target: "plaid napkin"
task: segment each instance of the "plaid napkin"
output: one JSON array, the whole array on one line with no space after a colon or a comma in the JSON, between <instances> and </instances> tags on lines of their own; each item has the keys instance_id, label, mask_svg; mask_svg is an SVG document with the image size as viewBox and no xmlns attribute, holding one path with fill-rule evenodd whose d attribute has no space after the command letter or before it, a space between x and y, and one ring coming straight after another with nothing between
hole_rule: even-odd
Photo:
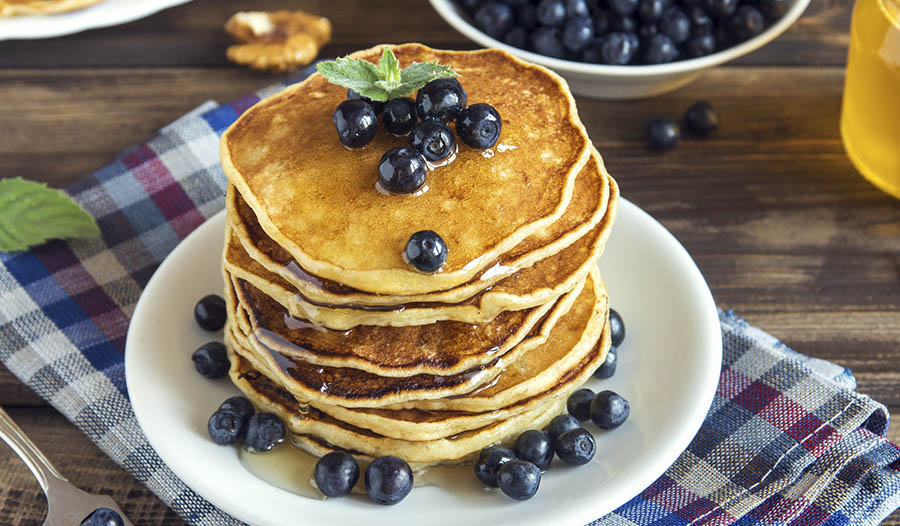
<instances>
[{"instance_id":1,"label":"plaid napkin","mask_svg":"<svg viewBox=\"0 0 900 526\"><path fill-rule=\"evenodd\" d=\"M218 136L236 117L262 97L284 88L281 84L227 105L208 102L160 131L151 141L126 151L109 164L67 190L96 217L104 236L100 239L54 242L30 251L0 255L0 362L61 412L116 461L192 525L239 524L194 493L166 467L146 441L130 408L124 378L123 353L129 319L144 285L167 254L198 225L223 208L225 178L218 163ZM856 385L850 371L830 363L802 356L729 312L720 314L725 356L719 388L702 429L674 465L651 486L610 515L598 519L591 525L705 525L875 525L900 505L900 450L883 437L889 417L886 407L854 391Z\"/></svg>"}]
</instances>

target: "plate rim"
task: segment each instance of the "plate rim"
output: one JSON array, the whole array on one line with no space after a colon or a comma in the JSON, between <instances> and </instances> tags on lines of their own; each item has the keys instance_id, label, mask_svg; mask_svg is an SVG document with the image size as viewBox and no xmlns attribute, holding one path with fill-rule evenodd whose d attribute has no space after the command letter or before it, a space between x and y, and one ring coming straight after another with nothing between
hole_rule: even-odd
<instances>
[{"instance_id":1,"label":"plate rim","mask_svg":"<svg viewBox=\"0 0 900 526\"><path fill-rule=\"evenodd\" d=\"M617 494L608 510L593 512L586 508L580 513L571 513L567 519L585 524L617 508L638 494L651 484L668 469L687 448L701 427L712 404L719 381L722 359L722 344L718 310L706 281L693 259L677 238L655 219L639 207L625 198L620 198L620 206L637 215L650 226L672 242L681 264L691 273L694 280L703 285L700 295L703 306L699 314L703 319L699 324L704 330L702 347L708 360L698 384L700 394L697 402L685 410L684 425L679 426L662 448L655 450L652 463L655 469L643 469L640 476L635 476L628 492L612 490ZM206 490L209 485L203 483L202 477L186 475L184 469L176 470L169 461L169 452L162 452L155 433L147 433L144 423L148 421L143 402L136 403L131 387L134 383L135 367L128 365L138 358L128 358L137 354L130 351L136 344L131 336L132 326L130 323L126 342L125 365L126 384L136 420L149 444L174 474L199 495L229 515L251 524L260 517L247 511L236 503L232 504ZM225 214L224 210L212 216L190 234L164 259L148 282L144 290L155 287L154 282L165 279L157 277L167 275L166 264L177 259L177 254L188 249L193 240L202 236ZM142 316L147 304L144 298L150 296L142 294L133 310L132 320ZM277 490L293 495L271 485L273 491ZM522 517L517 517L516 521L523 525Z\"/></svg>"},{"instance_id":2,"label":"plate rim","mask_svg":"<svg viewBox=\"0 0 900 526\"><path fill-rule=\"evenodd\" d=\"M166 9L187 3L193 0L144 0L140 2L128 1L120 3L121 9L110 8L110 4L103 2L73 11L51 15L30 15L0 18L0 37L0 41L9 40L30 40L52 38L74 34L89 30L120 25L144 18ZM24 27L33 29L23 31L22 24L14 23L23 20L28 23Z\"/></svg>"}]
</instances>

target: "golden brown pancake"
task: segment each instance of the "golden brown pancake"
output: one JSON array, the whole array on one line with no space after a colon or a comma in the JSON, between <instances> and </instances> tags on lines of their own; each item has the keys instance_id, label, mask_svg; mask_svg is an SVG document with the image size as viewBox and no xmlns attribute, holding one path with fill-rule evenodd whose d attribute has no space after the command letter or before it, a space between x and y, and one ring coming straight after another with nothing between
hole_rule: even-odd
<instances>
[{"instance_id":1,"label":"golden brown pancake","mask_svg":"<svg viewBox=\"0 0 900 526\"><path fill-rule=\"evenodd\" d=\"M102 1L103 0L0 0L0 17L30 15L45 15L56 14L84 8Z\"/></svg>"},{"instance_id":2,"label":"golden brown pancake","mask_svg":"<svg viewBox=\"0 0 900 526\"><path fill-rule=\"evenodd\" d=\"M414 43L392 47L401 65L434 60L456 69L471 101L492 104L504 119L499 143L488 152L461 145L454 161L431 172L421 195L383 195L375 189L377 163L384 152L408 140L380 132L365 148L349 151L336 139L331 114L346 96L346 91L317 74L248 110L221 138L222 167L269 236L309 273L370 293L405 295L433 292L461 285L529 236L551 225L563 214L572 196L575 177L590 157L590 145L564 81L549 70L519 60L500 50L460 52L434 50ZM434 275L417 272L401 256L410 234L426 229L437 231L448 245L449 255L443 268ZM382 46L352 56L374 61L381 56Z\"/></svg>"}]
</instances>

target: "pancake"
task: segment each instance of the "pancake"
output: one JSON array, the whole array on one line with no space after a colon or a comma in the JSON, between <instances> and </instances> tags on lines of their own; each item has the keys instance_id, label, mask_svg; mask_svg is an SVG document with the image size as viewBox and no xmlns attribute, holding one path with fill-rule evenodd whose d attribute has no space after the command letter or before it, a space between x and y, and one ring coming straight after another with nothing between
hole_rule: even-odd
<instances>
[{"instance_id":1,"label":"pancake","mask_svg":"<svg viewBox=\"0 0 900 526\"><path fill-rule=\"evenodd\" d=\"M418 400L429 400L464 394L488 383L504 370L505 365L517 361L519 357L553 337L558 327L569 319L568 328L571 324L571 316L561 315L556 322L551 316L545 317L541 323L556 323L547 336L543 336L540 325L536 326L526 338L503 356L494 358L490 362L459 373L445 376L421 374L404 377L384 377L349 367L330 367L311 364L299 359L286 356L266 346L251 334L242 333L241 325L247 326L245 310L239 307L234 311L233 291L225 291L231 318L237 322L229 324L225 334L226 345L253 364L255 368L271 371L274 379L304 403L330 404L351 407L375 407ZM591 284L571 293L574 297L569 313L577 309L583 325L598 322L591 309L601 301L592 279Z\"/></svg>"},{"instance_id":2,"label":"pancake","mask_svg":"<svg viewBox=\"0 0 900 526\"><path fill-rule=\"evenodd\" d=\"M602 220L609 204L610 183L599 155L595 153L576 178L572 200L563 215L549 227L530 236L463 285L446 290L425 294L401 295L371 294L313 275L299 265L287 251L266 235L250 208L232 185L228 186L226 201L229 210L228 217L236 236L249 256L267 270L280 276L308 301L315 304L361 306L388 306L411 302L456 303L466 300L508 276L562 250L587 233Z\"/></svg>"},{"instance_id":3,"label":"pancake","mask_svg":"<svg viewBox=\"0 0 900 526\"><path fill-rule=\"evenodd\" d=\"M564 399L556 400L529 411L475 430L467 431L450 437L427 441L414 441L385 437L372 432L337 420L313 408L303 411L298 410L296 403L288 392L254 369L238 355L232 355L231 377L233 382L258 408L278 415L292 433L299 435L310 435L334 447L352 450L371 457L390 455L396 456L419 468L436 464L458 463L470 460L483 448L509 439L524 429L544 427L552 418L561 413L565 403Z\"/></svg>"},{"instance_id":4,"label":"pancake","mask_svg":"<svg viewBox=\"0 0 900 526\"><path fill-rule=\"evenodd\" d=\"M542 260L503 279L488 289L459 304L427 303L416 302L388 307L374 307L354 306L358 308L316 305L303 298L294 288L279 276L265 269L249 256L232 234L227 237L224 267L228 272L250 283L287 308L291 315L331 329L346 330L361 325L399 326L424 325L446 320L474 323L484 323L492 320L502 311L527 309L553 301L574 288L595 266L595 262L602 252L617 214L618 189L614 181L610 178L610 200L602 220L588 233L558 253Z\"/></svg>"},{"instance_id":5,"label":"pancake","mask_svg":"<svg viewBox=\"0 0 900 526\"><path fill-rule=\"evenodd\" d=\"M0 0L0 17L30 15L46 15L62 13L84 8L102 1L103 0Z\"/></svg>"},{"instance_id":6,"label":"pancake","mask_svg":"<svg viewBox=\"0 0 900 526\"><path fill-rule=\"evenodd\" d=\"M544 341L556 320L569 308L575 296L570 294L562 300L526 310L503 312L490 323L475 325L451 321L438 322L432 325L400 327L361 326L345 331L330 330L291 316L286 309L246 281L233 279L238 304L247 312L253 335L267 348L289 357L300 359L312 364L336 367L349 367L384 376L408 376L419 374L450 375L484 365L504 355L527 336L534 341ZM540 328L533 334L529 334L538 323Z\"/></svg>"},{"instance_id":7,"label":"pancake","mask_svg":"<svg viewBox=\"0 0 900 526\"><path fill-rule=\"evenodd\" d=\"M434 60L454 67L467 90L469 101L493 104L503 118L503 130L497 146L484 152L461 145L454 161L430 172L426 190L412 196L383 195L375 189L377 163L383 153L408 141L380 132L365 148L349 151L333 136L332 111L346 96L346 91L317 74L250 108L223 135L220 148L224 172L252 210L263 230L307 272L368 293L398 295L421 294L459 287L531 235L548 227L562 216L573 194L575 178L591 154L589 141L564 80L547 69L523 62L500 50L456 52L434 50L414 43L392 47L401 65ZM425 229L437 231L448 245L449 255L442 270L434 274L423 274L410 267L401 256L410 234ZM358 58L377 60L383 46L353 54Z\"/></svg>"}]
</instances>

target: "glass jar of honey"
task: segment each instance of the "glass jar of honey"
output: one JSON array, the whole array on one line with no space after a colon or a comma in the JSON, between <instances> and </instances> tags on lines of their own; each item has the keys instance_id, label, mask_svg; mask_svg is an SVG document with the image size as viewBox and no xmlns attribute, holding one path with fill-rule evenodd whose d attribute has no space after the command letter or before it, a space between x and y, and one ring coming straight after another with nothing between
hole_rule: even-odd
<instances>
[{"instance_id":1,"label":"glass jar of honey","mask_svg":"<svg viewBox=\"0 0 900 526\"><path fill-rule=\"evenodd\" d=\"M900 0L857 0L853 13L841 123L841 130L844 146L851 160L862 175L884 191L900 198Z\"/></svg>"}]
</instances>

